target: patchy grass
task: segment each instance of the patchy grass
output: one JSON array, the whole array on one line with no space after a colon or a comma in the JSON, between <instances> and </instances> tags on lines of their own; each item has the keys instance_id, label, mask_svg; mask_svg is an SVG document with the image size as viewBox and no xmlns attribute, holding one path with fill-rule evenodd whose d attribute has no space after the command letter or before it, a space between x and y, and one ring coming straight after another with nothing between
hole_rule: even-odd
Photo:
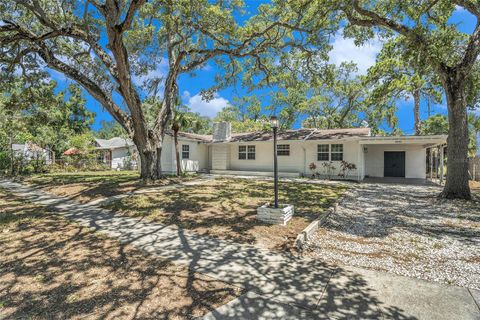
<instances>
[{"instance_id":1,"label":"patchy grass","mask_svg":"<svg viewBox=\"0 0 480 320\"><path fill-rule=\"evenodd\" d=\"M75 200L84 203L92 201L96 199L113 196L137 190L143 188L149 188L178 183L194 179L196 175L190 175L183 177L168 176L163 179L151 184L146 185L141 179L138 171L97 171L93 172L65 173L54 173L34 175L22 178L22 181L32 185L37 186L46 191L60 196L64 196Z\"/></svg>"},{"instance_id":2,"label":"patchy grass","mask_svg":"<svg viewBox=\"0 0 480 320\"><path fill-rule=\"evenodd\" d=\"M188 319L201 316L219 306L228 302L242 293L240 289L166 261L151 256L80 226L48 212L44 208L27 203L0 189L0 299L0 318L19 319L96 319L135 318Z\"/></svg>"},{"instance_id":3,"label":"patchy grass","mask_svg":"<svg viewBox=\"0 0 480 320\"><path fill-rule=\"evenodd\" d=\"M215 180L201 185L172 190L165 190L150 194L134 195L110 203L104 206L123 215L146 218L153 221L195 231L200 234L247 243L258 244L263 247L281 249L289 248L298 234L315 218L334 203L345 190L343 186L315 184L280 182L280 202L294 204L295 208L295 217L285 226L263 224L256 220L256 208L272 200L273 192L273 182L263 180L229 179L225 178Z\"/></svg>"}]
</instances>

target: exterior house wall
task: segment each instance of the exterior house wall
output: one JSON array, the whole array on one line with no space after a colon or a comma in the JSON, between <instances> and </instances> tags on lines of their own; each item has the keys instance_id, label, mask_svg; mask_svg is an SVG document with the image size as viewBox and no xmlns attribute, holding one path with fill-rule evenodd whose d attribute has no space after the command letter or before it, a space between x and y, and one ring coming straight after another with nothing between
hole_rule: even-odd
<instances>
[{"instance_id":1,"label":"exterior house wall","mask_svg":"<svg viewBox=\"0 0 480 320\"><path fill-rule=\"evenodd\" d=\"M371 177L384 177L384 151L405 151L405 178L419 178L426 179L426 149L420 145L411 144L409 145L398 145L394 144L382 145L372 145L365 145L366 150L365 157L365 175Z\"/></svg>"},{"instance_id":2,"label":"exterior house wall","mask_svg":"<svg viewBox=\"0 0 480 320\"><path fill-rule=\"evenodd\" d=\"M212 166L211 166L213 170L227 170L232 169L231 164L231 152L230 150L231 146L227 144L222 143L220 144L213 144L211 145L212 151Z\"/></svg>"},{"instance_id":3,"label":"exterior house wall","mask_svg":"<svg viewBox=\"0 0 480 320\"><path fill-rule=\"evenodd\" d=\"M358 168L362 167L359 155L360 147L357 141L323 141L279 141L278 144L290 144L290 156L278 156L278 168L280 172L297 172L306 175L310 175L313 173L309 168L310 163L315 163L317 166L317 172L323 175L327 175L325 169L322 165L325 161L317 161L317 144L343 144L343 159L348 162L354 163ZM239 143L232 143L228 146L231 158L230 163L230 170L239 171L273 171L273 141L265 141L263 142ZM255 160L239 159L239 146L248 146L255 145L256 154ZM333 161L332 177L338 175L340 168L340 161ZM349 178L358 179L358 174L357 170L352 170L349 174ZM221 171L226 169L217 169Z\"/></svg>"},{"instance_id":4,"label":"exterior house wall","mask_svg":"<svg viewBox=\"0 0 480 320\"><path fill-rule=\"evenodd\" d=\"M273 171L273 141L267 141L265 142L239 143L229 144L229 150L231 155L230 166L230 170L249 171ZM282 172L302 172L303 168L303 157L304 155L301 143L297 142L290 142L282 141L277 144L290 144L290 156L278 156L278 170ZM255 145L255 159L239 159L239 146L251 146Z\"/></svg>"},{"instance_id":5,"label":"exterior house wall","mask_svg":"<svg viewBox=\"0 0 480 320\"><path fill-rule=\"evenodd\" d=\"M111 150L112 154L111 168L114 169L123 169L125 162L129 160L133 155L136 149L133 147L125 147L121 148L116 148Z\"/></svg>"},{"instance_id":6,"label":"exterior house wall","mask_svg":"<svg viewBox=\"0 0 480 320\"><path fill-rule=\"evenodd\" d=\"M331 157L331 144L343 144L343 160L356 166L354 170L349 170L347 178L361 180L366 176L377 177L383 177L384 167L384 151L405 151L406 155L405 160L406 165L405 172L406 178L425 178L426 164L425 160L426 152L424 145L443 143L445 138L436 136L428 137L361 137L353 136L339 139L331 138L316 140L279 140L278 144L289 144L291 153L287 156L278 155L278 161L279 173L285 176L292 176L300 174L311 176L314 172L309 168L311 163L316 165L315 173L323 177L338 177L341 171L341 161L317 161L318 145L330 145L329 157ZM273 171L273 141L238 142L222 141L203 143L187 138L179 138L180 149L184 145L189 145L189 159L182 159L182 167L184 171L199 171L211 169L213 171L229 171L233 174L241 174L246 171L267 175ZM176 161L173 137L166 135L164 141L162 155L162 168L164 172L176 172ZM246 146L246 151L251 145L255 146L255 159L239 159L239 146ZM331 162L332 166L330 170L324 165Z\"/></svg>"},{"instance_id":7,"label":"exterior house wall","mask_svg":"<svg viewBox=\"0 0 480 320\"><path fill-rule=\"evenodd\" d=\"M182 170L185 172L195 172L205 170L207 169L207 145L199 143L195 141L191 141L183 140L179 139L179 143L180 157L182 157L182 145L189 145L189 159L181 159L182 163ZM174 162L176 167L176 156Z\"/></svg>"},{"instance_id":8,"label":"exterior house wall","mask_svg":"<svg viewBox=\"0 0 480 320\"><path fill-rule=\"evenodd\" d=\"M27 144L12 144L12 149L16 156L20 156L23 157L25 161L44 160L46 164L51 164L51 153L45 149L43 149L36 151L30 150Z\"/></svg>"},{"instance_id":9,"label":"exterior house wall","mask_svg":"<svg viewBox=\"0 0 480 320\"><path fill-rule=\"evenodd\" d=\"M192 172L199 171L207 169L207 145L193 141L183 139L179 138L180 157L182 156L181 152L182 148L182 145L189 145L189 159L182 159L182 169L186 172ZM176 157L174 139L170 135L165 135L164 139L161 159L162 171L169 173L176 172Z\"/></svg>"},{"instance_id":10,"label":"exterior house wall","mask_svg":"<svg viewBox=\"0 0 480 320\"><path fill-rule=\"evenodd\" d=\"M174 172L175 170L175 151L174 146L173 139L170 135L165 135L163 141L162 147L161 162L162 171L167 172Z\"/></svg>"},{"instance_id":11,"label":"exterior house wall","mask_svg":"<svg viewBox=\"0 0 480 320\"><path fill-rule=\"evenodd\" d=\"M310 163L314 163L317 167L316 171L322 176L328 176L328 169L324 167L324 163L328 163L328 161L318 161L317 158L318 145L323 144L343 144L343 160L347 162L355 164L356 169L349 172L347 178L352 179L359 179L359 170L361 171L363 164L360 155L360 150L359 143L356 141L341 140L335 141L325 141L320 140L316 141L309 141L305 142L306 152L306 159L307 159L304 173L310 176L313 172L309 169ZM332 178L338 177L340 170L341 161L332 161L332 169L329 171Z\"/></svg>"}]
</instances>

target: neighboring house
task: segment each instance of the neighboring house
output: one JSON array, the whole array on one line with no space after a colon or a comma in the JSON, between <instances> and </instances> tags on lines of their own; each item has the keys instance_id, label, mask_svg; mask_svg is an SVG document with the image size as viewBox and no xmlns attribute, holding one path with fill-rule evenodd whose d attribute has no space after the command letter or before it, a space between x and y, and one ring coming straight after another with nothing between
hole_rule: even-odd
<instances>
[{"instance_id":1,"label":"neighboring house","mask_svg":"<svg viewBox=\"0 0 480 320\"><path fill-rule=\"evenodd\" d=\"M28 142L24 144L12 144L12 150L16 156L21 156L26 161L30 161L43 160L47 164L51 164L51 153L47 150L31 142Z\"/></svg>"},{"instance_id":2,"label":"neighboring house","mask_svg":"<svg viewBox=\"0 0 480 320\"><path fill-rule=\"evenodd\" d=\"M108 165L115 170L137 168L137 152L136 148L134 144L130 139L126 139L118 137L114 137L114 138L106 140L107 139L95 139L95 149L97 152L99 161Z\"/></svg>"},{"instance_id":3,"label":"neighboring house","mask_svg":"<svg viewBox=\"0 0 480 320\"><path fill-rule=\"evenodd\" d=\"M371 136L370 128L352 128L327 130L311 129L286 130L278 133L278 162L280 176L290 176L311 175L310 164L314 162L320 175L327 175L325 163L330 163L331 176L338 176L342 160L355 164L356 169L349 172L348 179L362 180L366 177L382 177L386 176L412 178L426 178L426 148L445 147L447 135L423 136L391 136L383 137ZM213 136L209 136L186 133L179 133L179 145L184 171L206 171L219 174L271 175L273 168L273 138L271 132L260 132L231 134L230 123L214 123ZM164 140L162 154L162 169L166 172L175 172L176 163L174 143L170 133L167 133Z\"/></svg>"}]
</instances>

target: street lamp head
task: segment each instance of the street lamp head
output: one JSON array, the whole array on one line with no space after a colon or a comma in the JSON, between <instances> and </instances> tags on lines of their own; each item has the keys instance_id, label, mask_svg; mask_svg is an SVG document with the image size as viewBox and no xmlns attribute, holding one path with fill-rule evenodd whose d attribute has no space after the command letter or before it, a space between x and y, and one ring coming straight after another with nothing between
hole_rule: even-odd
<instances>
[{"instance_id":1,"label":"street lamp head","mask_svg":"<svg viewBox=\"0 0 480 320\"><path fill-rule=\"evenodd\" d=\"M270 120L270 124L271 128L278 128L279 124L278 118L275 116L271 116Z\"/></svg>"}]
</instances>

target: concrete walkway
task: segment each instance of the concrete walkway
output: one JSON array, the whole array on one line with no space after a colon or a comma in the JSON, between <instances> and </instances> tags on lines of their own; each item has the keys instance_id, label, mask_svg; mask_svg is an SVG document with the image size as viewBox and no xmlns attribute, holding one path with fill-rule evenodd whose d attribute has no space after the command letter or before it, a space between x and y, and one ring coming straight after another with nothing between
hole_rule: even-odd
<instances>
[{"instance_id":1,"label":"concrete walkway","mask_svg":"<svg viewBox=\"0 0 480 320\"><path fill-rule=\"evenodd\" d=\"M447 286L393 275L353 268L341 267L320 261L297 258L260 249L253 246L199 236L189 231L154 223L144 222L140 219L117 216L110 212L91 205L84 205L15 183L5 180L0 180L0 186L35 203L46 205L68 218L134 246L175 262L188 265L190 269L245 288L250 292L206 315L206 319L377 319L480 319L480 292L459 287Z\"/></svg>"}]
</instances>

